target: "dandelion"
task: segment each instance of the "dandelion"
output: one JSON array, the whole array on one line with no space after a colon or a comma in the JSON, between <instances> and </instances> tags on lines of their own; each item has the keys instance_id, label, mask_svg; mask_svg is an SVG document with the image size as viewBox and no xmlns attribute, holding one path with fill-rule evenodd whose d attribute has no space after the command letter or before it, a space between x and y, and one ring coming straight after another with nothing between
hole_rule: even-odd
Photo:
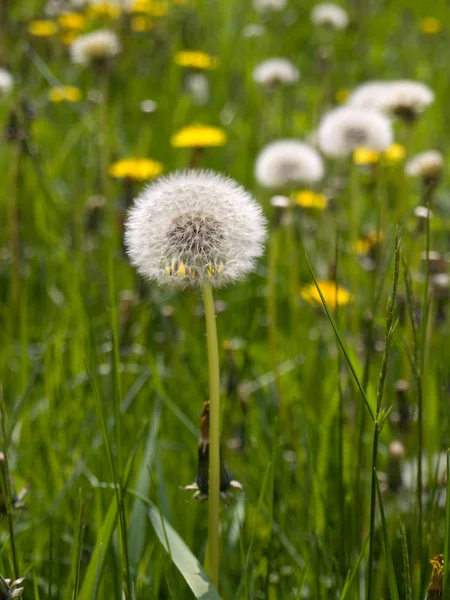
<instances>
[{"instance_id":1,"label":"dandelion","mask_svg":"<svg viewBox=\"0 0 450 600\"><path fill-rule=\"evenodd\" d=\"M242 33L242 37L249 39L260 37L265 34L266 30L266 29L263 25L259 24L248 24L243 28Z\"/></svg>"},{"instance_id":2,"label":"dandelion","mask_svg":"<svg viewBox=\"0 0 450 600\"><path fill-rule=\"evenodd\" d=\"M59 24L63 29L80 31L83 30L86 24L86 19L82 14L71 12L60 14L57 20Z\"/></svg>"},{"instance_id":3,"label":"dandelion","mask_svg":"<svg viewBox=\"0 0 450 600\"><path fill-rule=\"evenodd\" d=\"M194 124L183 128L176 133L171 138L171 146L178 148L201 148L221 146L225 145L227 141L227 134L221 129L216 127L199 124Z\"/></svg>"},{"instance_id":4,"label":"dandelion","mask_svg":"<svg viewBox=\"0 0 450 600\"><path fill-rule=\"evenodd\" d=\"M434 35L438 33L442 30L442 26L441 22L438 18L434 17L426 17L421 20L419 25L421 32L427 35Z\"/></svg>"},{"instance_id":5,"label":"dandelion","mask_svg":"<svg viewBox=\"0 0 450 600\"><path fill-rule=\"evenodd\" d=\"M71 58L74 63L85 64L102 64L109 59L120 53L120 42L117 36L113 31L107 30L97 30L76 38L70 47Z\"/></svg>"},{"instance_id":6,"label":"dandelion","mask_svg":"<svg viewBox=\"0 0 450 600\"><path fill-rule=\"evenodd\" d=\"M145 99L147 100L143 100L140 104L140 109L143 113L148 114L152 114L156 111L158 107L156 102L150 99Z\"/></svg>"},{"instance_id":7,"label":"dandelion","mask_svg":"<svg viewBox=\"0 0 450 600\"><path fill-rule=\"evenodd\" d=\"M404 170L408 176L420 178L427 185L438 182L444 165L444 159L442 154L436 150L429 150L412 157L407 163Z\"/></svg>"},{"instance_id":8,"label":"dandelion","mask_svg":"<svg viewBox=\"0 0 450 600\"><path fill-rule=\"evenodd\" d=\"M353 162L358 165L373 165L379 162L380 158L380 152L364 147L359 147L354 150L353 155Z\"/></svg>"},{"instance_id":9,"label":"dandelion","mask_svg":"<svg viewBox=\"0 0 450 600\"><path fill-rule=\"evenodd\" d=\"M370 82L361 86L354 91L350 97L349 104L353 106L368 107L376 109L389 115L395 116L403 120L408 123L412 123L434 100L434 94L428 86L420 82L408 80L394 80L396 81L376 82Z\"/></svg>"},{"instance_id":10,"label":"dandelion","mask_svg":"<svg viewBox=\"0 0 450 600\"><path fill-rule=\"evenodd\" d=\"M55 103L59 103L64 101L71 102L79 102L81 99L81 92L78 87L70 86L56 86L50 89L48 95L50 101Z\"/></svg>"},{"instance_id":11,"label":"dandelion","mask_svg":"<svg viewBox=\"0 0 450 600\"><path fill-rule=\"evenodd\" d=\"M316 183L323 177L324 171L323 161L317 151L307 144L291 139L272 141L261 151L256 160L255 169L255 176L260 185L272 189L282 188L290 184L306 183L311 184Z\"/></svg>"},{"instance_id":12,"label":"dandelion","mask_svg":"<svg viewBox=\"0 0 450 600\"><path fill-rule=\"evenodd\" d=\"M382 157L384 162L390 165L394 165L403 162L406 156L406 151L405 147L401 144L397 143L393 143L384 151Z\"/></svg>"},{"instance_id":13,"label":"dandelion","mask_svg":"<svg viewBox=\"0 0 450 600\"><path fill-rule=\"evenodd\" d=\"M375 231L370 232L364 237L357 240L354 245L354 249L356 253L362 255L369 254L373 249L377 247L383 239L383 234Z\"/></svg>"},{"instance_id":14,"label":"dandelion","mask_svg":"<svg viewBox=\"0 0 450 600\"><path fill-rule=\"evenodd\" d=\"M6 69L0 68L0 97L9 93L13 89L14 85L14 81L12 76Z\"/></svg>"},{"instance_id":15,"label":"dandelion","mask_svg":"<svg viewBox=\"0 0 450 600\"><path fill-rule=\"evenodd\" d=\"M348 15L344 9L335 3L320 3L313 8L311 14L311 20L314 25L319 26L326 26L338 30L345 29L349 23L349 19Z\"/></svg>"},{"instance_id":16,"label":"dandelion","mask_svg":"<svg viewBox=\"0 0 450 600\"><path fill-rule=\"evenodd\" d=\"M392 127L387 117L374 110L363 108L344 106L331 111L322 118L318 130L318 147L327 155L334 158L349 156L357 148L363 146L370 149L380 151L386 149L393 141Z\"/></svg>"},{"instance_id":17,"label":"dandelion","mask_svg":"<svg viewBox=\"0 0 450 600\"><path fill-rule=\"evenodd\" d=\"M182 288L202 288L207 336L210 391L209 398L209 433L208 518L208 570L214 585L218 587L219 571L219 504L221 487L220 434L220 376L214 302L212 289L242 278L252 270L256 258L262 254L266 231L266 222L261 209L252 196L233 180L211 171L190 170L173 174L147 187L136 200L128 215L125 233L125 244L132 263L141 275L159 284ZM203 491L207 488L201 479Z\"/></svg>"},{"instance_id":18,"label":"dandelion","mask_svg":"<svg viewBox=\"0 0 450 600\"><path fill-rule=\"evenodd\" d=\"M179 288L200 287L204 280L209 280L214 287L220 287L234 280L243 278L252 268L255 258L261 254L264 237L264 220L260 208L249 194L232 180L210 171L198 171L193 170L171 174L148 187L141 193L129 214L126 230L126 243L131 261L143 276L162 285L168 285Z\"/></svg>"},{"instance_id":19,"label":"dandelion","mask_svg":"<svg viewBox=\"0 0 450 600\"><path fill-rule=\"evenodd\" d=\"M321 291L327 305L333 310L338 306L343 306L348 304L352 301L353 297L349 291L342 287L334 281L326 280L318 280L317 283ZM307 302L312 305L318 304L322 305L322 300L314 282L303 287L300 293L302 298Z\"/></svg>"},{"instance_id":20,"label":"dandelion","mask_svg":"<svg viewBox=\"0 0 450 600\"><path fill-rule=\"evenodd\" d=\"M185 82L185 87L187 91L190 95L194 103L199 106L203 106L208 102L209 96L209 83L207 78L201 73L192 73L186 77Z\"/></svg>"},{"instance_id":21,"label":"dandelion","mask_svg":"<svg viewBox=\"0 0 450 600\"><path fill-rule=\"evenodd\" d=\"M430 582L428 588L427 600L435 600L439 599L443 597L443 589L444 567L444 554L440 554L435 557L429 561L432 566L432 572Z\"/></svg>"},{"instance_id":22,"label":"dandelion","mask_svg":"<svg viewBox=\"0 0 450 600\"><path fill-rule=\"evenodd\" d=\"M273 11L281 11L285 9L287 5L287 0L253 0L253 7L256 11L260 12Z\"/></svg>"},{"instance_id":23,"label":"dandelion","mask_svg":"<svg viewBox=\"0 0 450 600\"><path fill-rule=\"evenodd\" d=\"M107 1L103 0L89 0L89 5L88 12L89 16L95 19L98 18L108 18L115 19L119 18L123 7L121 2L112 0Z\"/></svg>"},{"instance_id":24,"label":"dandelion","mask_svg":"<svg viewBox=\"0 0 450 600\"><path fill-rule=\"evenodd\" d=\"M36 20L30 22L28 29L29 33L33 36L38 37L50 37L54 35L58 30L58 25L54 21L48 20Z\"/></svg>"},{"instance_id":25,"label":"dandelion","mask_svg":"<svg viewBox=\"0 0 450 600\"><path fill-rule=\"evenodd\" d=\"M273 87L277 85L291 85L295 83L299 80L300 74L299 70L288 60L284 58L273 58L262 61L253 71L253 80L258 83L267 87Z\"/></svg>"},{"instance_id":26,"label":"dandelion","mask_svg":"<svg viewBox=\"0 0 450 600\"><path fill-rule=\"evenodd\" d=\"M337 103L340 104L345 104L347 101L349 97L350 93L349 89L345 88L340 88L336 91L335 98Z\"/></svg>"},{"instance_id":27,"label":"dandelion","mask_svg":"<svg viewBox=\"0 0 450 600\"><path fill-rule=\"evenodd\" d=\"M198 51L186 50L175 53L174 62L178 65L184 67L188 67L198 69L214 69L217 65L217 58L210 55L204 52Z\"/></svg>"},{"instance_id":28,"label":"dandelion","mask_svg":"<svg viewBox=\"0 0 450 600\"><path fill-rule=\"evenodd\" d=\"M301 208L310 209L321 211L325 210L328 204L328 198L323 194L318 193L311 190L304 190L291 193L291 197L295 204Z\"/></svg>"},{"instance_id":29,"label":"dandelion","mask_svg":"<svg viewBox=\"0 0 450 600\"><path fill-rule=\"evenodd\" d=\"M145 15L135 16L131 19L131 27L132 31L139 32L145 32L150 31L153 27L153 22L150 17Z\"/></svg>"},{"instance_id":30,"label":"dandelion","mask_svg":"<svg viewBox=\"0 0 450 600\"><path fill-rule=\"evenodd\" d=\"M162 163L150 159L142 158L130 158L120 160L112 164L109 169L109 174L115 178L124 178L139 181L154 179L162 173L163 169Z\"/></svg>"}]
</instances>

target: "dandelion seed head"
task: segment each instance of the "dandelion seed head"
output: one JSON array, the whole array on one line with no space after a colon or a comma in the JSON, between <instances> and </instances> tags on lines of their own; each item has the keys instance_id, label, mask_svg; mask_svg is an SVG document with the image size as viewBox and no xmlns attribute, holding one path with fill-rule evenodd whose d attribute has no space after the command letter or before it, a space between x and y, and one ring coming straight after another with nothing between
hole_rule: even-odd
<instances>
[{"instance_id":1,"label":"dandelion seed head","mask_svg":"<svg viewBox=\"0 0 450 600\"><path fill-rule=\"evenodd\" d=\"M253 7L256 11L260 12L273 11L281 11L285 9L287 5L287 0L253 0Z\"/></svg>"},{"instance_id":2,"label":"dandelion seed head","mask_svg":"<svg viewBox=\"0 0 450 600\"><path fill-rule=\"evenodd\" d=\"M317 151L307 144L291 139L272 141L259 153L255 165L255 176L259 184L270 189L277 189L292 184L307 183L311 184L317 182L323 177L324 171L323 161Z\"/></svg>"},{"instance_id":3,"label":"dandelion seed head","mask_svg":"<svg viewBox=\"0 0 450 600\"><path fill-rule=\"evenodd\" d=\"M444 157L438 150L429 150L413 156L406 164L405 169L406 174L412 177L418 177L426 180L435 178L439 176L444 166Z\"/></svg>"},{"instance_id":4,"label":"dandelion seed head","mask_svg":"<svg viewBox=\"0 0 450 600\"><path fill-rule=\"evenodd\" d=\"M103 61L113 57L119 53L121 48L119 39L114 31L108 30L97 30L90 33L80 36L74 40L70 46L70 51L72 62L82 64L88 64Z\"/></svg>"},{"instance_id":5,"label":"dandelion seed head","mask_svg":"<svg viewBox=\"0 0 450 600\"><path fill-rule=\"evenodd\" d=\"M393 143L393 134L391 124L388 118L380 112L370 109L344 106L331 111L323 117L318 129L318 144L321 151L333 158L349 156L357 147L363 147L373 150L383 150Z\"/></svg>"},{"instance_id":6,"label":"dandelion seed head","mask_svg":"<svg viewBox=\"0 0 450 600\"><path fill-rule=\"evenodd\" d=\"M271 87L278 84L287 85L291 85L295 83L299 80L300 74L299 70L287 59L283 58L270 58L260 63L253 71L253 80L258 83L267 87Z\"/></svg>"},{"instance_id":7,"label":"dandelion seed head","mask_svg":"<svg viewBox=\"0 0 450 600\"><path fill-rule=\"evenodd\" d=\"M129 212L125 232L125 242L130 260L142 276L157 283L182 289L200 287L206 278L215 287L220 287L235 280L241 279L252 270L256 258L262 254L266 234L265 221L261 208L247 191L231 179L212 171L187 170L163 177L148 187L138 196Z\"/></svg>"},{"instance_id":8,"label":"dandelion seed head","mask_svg":"<svg viewBox=\"0 0 450 600\"><path fill-rule=\"evenodd\" d=\"M434 93L428 86L420 82L407 80L395 80L393 81L374 81L363 84L354 90L351 95L348 102L349 105L376 109L390 115L397 116L409 122L412 121L434 101Z\"/></svg>"},{"instance_id":9,"label":"dandelion seed head","mask_svg":"<svg viewBox=\"0 0 450 600\"><path fill-rule=\"evenodd\" d=\"M14 85L14 81L12 76L6 69L0 68L0 96L8 94L12 90Z\"/></svg>"},{"instance_id":10,"label":"dandelion seed head","mask_svg":"<svg viewBox=\"0 0 450 600\"><path fill-rule=\"evenodd\" d=\"M315 5L311 12L311 20L314 25L319 26L327 26L338 30L346 28L349 22L349 18L348 15L344 9L335 3L322 3Z\"/></svg>"}]
</instances>

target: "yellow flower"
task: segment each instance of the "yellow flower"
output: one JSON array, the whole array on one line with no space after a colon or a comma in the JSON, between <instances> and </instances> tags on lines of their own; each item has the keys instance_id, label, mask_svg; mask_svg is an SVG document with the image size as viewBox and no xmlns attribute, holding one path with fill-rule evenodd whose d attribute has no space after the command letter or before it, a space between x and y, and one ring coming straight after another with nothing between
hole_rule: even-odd
<instances>
[{"instance_id":1,"label":"yellow flower","mask_svg":"<svg viewBox=\"0 0 450 600\"><path fill-rule=\"evenodd\" d=\"M150 7L150 0L135 0L135 1L131 8L131 12L147 12Z\"/></svg>"},{"instance_id":2,"label":"yellow flower","mask_svg":"<svg viewBox=\"0 0 450 600\"><path fill-rule=\"evenodd\" d=\"M80 30L84 29L86 24L86 20L84 16L80 14L72 12L62 14L58 18L58 22L61 27L65 29L81 31Z\"/></svg>"},{"instance_id":3,"label":"yellow flower","mask_svg":"<svg viewBox=\"0 0 450 600\"><path fill-rule=\"evenodd\" d=\"M327 207L328 201L325 195L315 192L311 190L305 190L301 191L293 192L291 195L292 200L299 206L303 208L311 208L316 209L322 211Z\"/></svg>"},{"instance_id":4,"label":"yellow flower","mask_svg":"<svg viewBox=\"0 0 450 600\"><path fill-rule=\"evenodd\" d=\"M435 17L425 17L420 22L420 29L424 34L431 35L437 34L441 31L442 27L441 21Z\"/></svg>"},{"instance_id":5,"label":"yellow flower","mask_svg":"<svg viewBox=\"0 0 450 600\"><path fill-rule=\"evenodd\" d=\"M358 165L371 165L375 164L379 161L380 157L380 153L378 151L363 147L358 147L360 148L356 148L353 154L353 162Z\"/></svg>"},{"instance_id":6,"label":"yellow flower","mask_svg":"<svg viewBox=\"0 0 450 600\"><path fill-rule=\"evenodd\" d=\"M47 20L36 20L30 22L28 29L29 33L34 36L39 37L49 37L53 35L57 32L58 28L57 24L53 21Z\"/></svg>"},{"instance_id":7,"label":"yellow flower","mask_svg":"<svg viewBox=\"0 0 450 600\"><path fill-rule=\"evenodd\" d=\"M163 170L163 165L159 162L144 158L131 158L120 160L112 164L109 169L109 173L112 177L119 178L126 178L141 181L155 178L161 174Z\"/></svg>"},{"instance_id":8,"label":"yellow flower","mask_svg":"<svg viewBox=\"0 0 450 600\"><path fill-rule=\"evenodd\" d=\"M179 148L185 147L188 148L201 148L221 146L225 145L227 141L227 134L221 129L216 127L198 124L194 124L183 128L173 135L171 139L171 146Z\"/></svg>"},{"instance_id":9,"label":"yellow flower","mask_svg":"<svg viewBox=\"0 0 450 600\"><path fill-rule=\"evenodd\" d=\"M143 32L150 31L153 26L153 22L150 17L146 16L134 16L131 20L131 29L136 32Z\"/></svg>"},{"instance_id":10,"label":"yellow flower","mask_svg":"<svg viewBox=\"0 0 450 600\"><path fill-rule=\"evenodd\" d=\"M336 97L336 102L339 104L345 104L350 94L350 90L346 88L341 88L336 91L335 99Z\"/></svg>"},{"instance_id":11,"label":"yellow flower","mask_svg":"<svg viewBox=\"0 0 450 600\"><path fill-rule=\"evenodd\" d=\"M406 154L406 150L404 146L398 143L394 143L388 147L383 153L383 160L389 164L396 164L404 161Z\"/></svg>"},{"instance_id":12,"label":"yellow flower","mask_svg":"<svg viewBox=\"0 0 450 600\"><path fill-rule=\"evenodd\" d=\"M114 5L107 2L102 3L90 4L88 11L90 17L95 18L108 17L112 19L116 19L120 17L121 11L119 5Z\"/></svg>"},{"instance_id":13,"label":"yellow flower","mask_svg":"<svg viewBox=\"0 0 450 600\"><path fill-rule=\"evenodd\" d=\"M79 102L81 99L81 91L77 87L71 86L56 86L51 89L48 94L49 99L51 102L58 103L65 101L72 102Z\"/></svg>"},{"instance_id":14,"label":"yellow flower","mask_svg":"<svg viewBox=\"0 0 450 600\"><path fill-rule=\"evenodd\" d=\"M350 292L333 281L327 280L318 280L317 283L329 308L334 309L338 306L343 306L351 302L353 298L353 296ZM312 305L317 304L322 304L320 296L315 284L313 283L303 287L300 293L303 299Z\"/></svg>"},{"instance_id":15,"label":"yellow flower","mask_svg":"<svg viewBox=\"0 0 450 600\"><path fill-rule=\"evenodd\" d=\"M200 51L196 51L184 50L186 51L181 51L175 54L174 60L177 65L184 67L190 67L200 69L211 69L215 68L217 61L216 57L211 56L206 53Z\"/></svg>"},{"instance_id":16,"label":"yellow flower","mask_svg":"<svg viewBox=\"0 0 450 600\"><path fill-rule=\"evenodd\" d=\"M168 13L169 9L169 3L165 0L153 0L150 5L146 12L151 16L156 17L163 17Z\"/></svg>"},{"instance_id":17,"label":"yellow flower","mask_svg":"<svg viewBox=\"0 0 450 600\"><path fill-rule=\"evenodd\" d=\"M435 599L442 598L443 590L443 579L444 559L444 555L440 554L429 561L432 566L432 571L430 583L428 588L428 592L427 599Z\"/></svg>"},{"instance_id":18,"label":"yellow flower","mask_svg":"<svg viewBox=\"0 0 450 600\"><path fill-rule=\"evenodd\" d=\"M384 237L382 233L378 234L378 232L374 231L368 234L363 238L358 239L354 244L354 249L356 253L361 254L367 254L373 248L382 241Z\"/></svg>"}]
</instances>

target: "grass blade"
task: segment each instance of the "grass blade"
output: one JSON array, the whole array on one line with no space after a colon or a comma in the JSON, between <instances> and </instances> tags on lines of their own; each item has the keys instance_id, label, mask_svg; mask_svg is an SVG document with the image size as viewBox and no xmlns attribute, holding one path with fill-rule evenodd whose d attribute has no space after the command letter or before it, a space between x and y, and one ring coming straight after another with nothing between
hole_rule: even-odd
<instances>
[{"instance_id":1,"label":"grass blade","mask_svg":"<svg viewBox=\"0 0 450 600\"><path fill-rule=\"evenodd\" d=\"M449 587L450 589L450 450L448 448L446 458L446 473L447 477L446 494L446 511L445 526L444 549L444 566L443 589L443 598L450 598Z\"/></svg>"},{"instance_id":2,"label":"grass blade","mask_svg":"<svg viewBox=\"0 0 450 600\"><path fill-rule=\"evenodd\" d=\"M375 471L375 479L382 525L383 546L387 563L388 579L391 600L399 600L399 596L391 548L390 546L382 498L381 494L377 474Z\"/></svg>"}]
</instances>

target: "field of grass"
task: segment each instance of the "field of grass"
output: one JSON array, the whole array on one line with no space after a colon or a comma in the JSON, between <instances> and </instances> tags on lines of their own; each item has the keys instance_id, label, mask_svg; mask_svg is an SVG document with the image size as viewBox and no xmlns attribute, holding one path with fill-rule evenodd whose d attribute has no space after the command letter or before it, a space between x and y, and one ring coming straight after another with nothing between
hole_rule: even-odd
<instances>
[{"instance_id":1,"label":"field of grass","mask_svg":"<svg viewBox=\"0 0 450 600\"><path fill-rule=\"evenodd\" d=\"M312 0L289 0L284 10L259 13L249 0L157 0L139 3L139 13L119 12L114 4L70 9L82 16L78 29L46 14L41 0L3 0L0 9L0 66L13 75L14 87L0 94L0 331L1 503L0 526L0 574L13 580L23 577L23 598L32 600L256 599L360 600L450 598L447 557L450 549L449 448L450 444L449 289L450 178L446 167L450 146L449 68L450 14L446 0L346 0L349 24L341 31L311 23ZM253 194L268 219L266 250L247 279L214 291L220 362L222 455L234 479L243 483L220 508L220 582L214 587L207 574L208 505L181 488L196 481L201 416L209 387L207 342L201 289L179 290L144 281L130 264L123 243L124 220L131 201L150 180L114 177L110 166L122 158L149 158L163 164L163 175L188 167L211 169L232 177ZM379 153L373 160L323 157L326 175L312 190L326 199L326 207L309 208L295 204L293 192L312 189L307 183L266 189L254 176L257 154L274 139L293 138L313 144L323 114L346 101L349 92L367 80L420 80L434 91L435 99L413 123L392 118L397 155ZM117 32L121 50L107 62L85 65L72 62L68 42L97 28ZM301 73L294 85L264 87L253 80L254 67L271 56L288 58ZM174 147L173 134L195 123L219 127L226 135L225 144L199 149ZM444 154L443 174L431 183L405 175L405 164L413 155L433 148ZM176 64L180 50L197 50L214 58L205 70ZM72 101L56 102L51 90L74 85ZM293 196L288 208L273 207L272 195ZM0 599L15 597L0 581ZM413 210L419 205L432 210L420 219ZM445 564L428 562L441 553ZM433 570L433 589L427 592Z\"/></svg>"}]
</instances>

